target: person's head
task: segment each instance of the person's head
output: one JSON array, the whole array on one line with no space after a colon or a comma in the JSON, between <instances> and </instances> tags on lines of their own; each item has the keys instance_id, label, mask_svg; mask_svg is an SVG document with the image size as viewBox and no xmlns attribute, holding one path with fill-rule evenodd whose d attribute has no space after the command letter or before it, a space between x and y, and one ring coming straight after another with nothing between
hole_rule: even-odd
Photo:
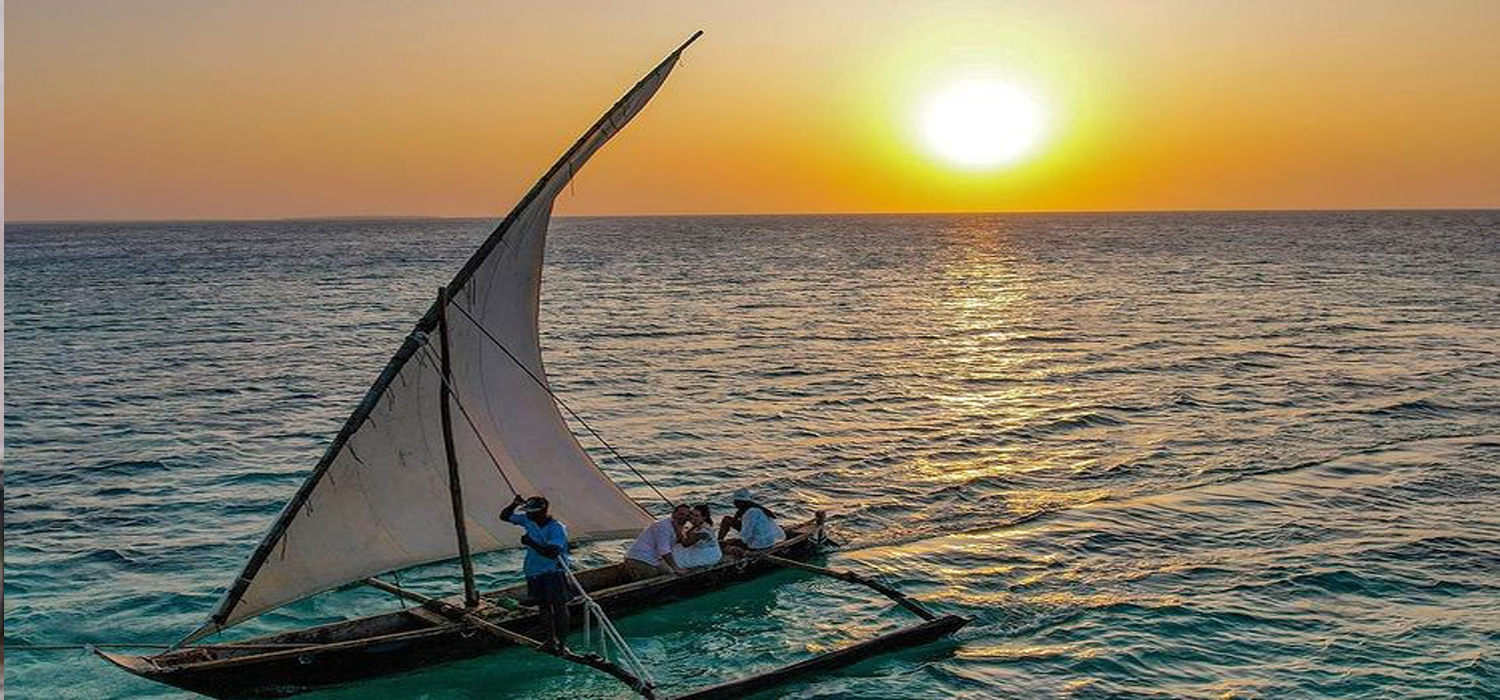
<instances>
[{"instance_id":1,"label":"person's head","mask_svg":"<svg viewBox=\"0 0 1500 700\"><path fill-rule=\"evenodd\" d=\"M746 488L739 488L731 496L733 504L738 511L742 512L757 504L752 493L748 488Z\"/></svg>"},{"instance_id":2,"label":"person's head","mask_svg":"<svg viewBox=\"0 0 1500 700\"><path fill-rule=\"evenodd\" d=\"M681 525L687 522L690 516L691 508L686 504L679 504L674 507L671 517L672 521L677 525Z\"/></svg>"},{"instance_id":3,"label":"person's head","mask_svg":"<svg viewBox=\"0 0 1500 700\"><path fill-rule=\"evenodd\" d=\"M690 521L696 525L713 525L709 506L705 504L700 504L692 507L690 517Z\"/></svg>"},{"instance_id":4,"label":"person's head","mask_svg":"<svg viewBox=\"0 0 1500 700\"><path fill-rule=\"evenodd\" d=\"M546 498L542 496L534 496L527 499L520 509L535 522L539 523L545 523L549 518L549 508L550 504Z\"/></svg>"}]
</instances>

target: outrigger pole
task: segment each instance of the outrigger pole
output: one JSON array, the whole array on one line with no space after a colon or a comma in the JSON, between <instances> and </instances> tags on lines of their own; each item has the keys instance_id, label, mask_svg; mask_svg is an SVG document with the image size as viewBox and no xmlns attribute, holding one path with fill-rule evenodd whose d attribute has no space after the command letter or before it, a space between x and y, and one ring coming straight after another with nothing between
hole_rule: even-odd
<instances>
[{"instance_id":1,"label":"outrigger pole","mask_svg":"<svg viewBox=\"0 0 1500 700\"><path fill-rule=\"evenodd\" d=\"M464 582L465 607L471 609L478 607L479 599L474 577L472 559L466 529L459 469L455 449L451 421L450 393L451 373L447 315L446 310L449 303L449 298L446 287L439 287L436 305L440 345L441 382L439 391L441 424L447 463L452 510Z\"/></svg>"},{"instance_id":2,"label":"outrigger pole","mask_svg":"<svg viewBox=\"0 0 1500 700\"><path fill-rule=\"evenodd\" d=\"M889 586L849 571L842 571L808 564L783 557L767 554L753 557L780 566L798 569L866 586L890 598L923 619L922 623L767 672L694 691L674 698L674 700L713 700L742 696L778 685L804 674L841 667L895 649L925 644L964 627L971 620L957 615L937 615L918 602ZM825 515L820 511L817 515L817 527L821 532Z\"/></svg>"},{"instance_id":3,"label":"outrigger pole","mask_svg":"<svg viewBox=\"0 0 1500 700\"><path fill-rule=\"evenodd\" d=\"M467 624L493 637L571 662L591 667L609 674L624 683L637 693L650 700L655 700L656 696L652 685L616 664L596 654L578 654L558 648L549 648L540 641L493 623L471 610L397 586L372 577L364 580L366 584L417 603L423 607L413 609L430 611L450 620Z\"/></svg>"},{"instance_id":4,"label":"outrigger pole","mask_svg":"<svg viewBox=\"0 0 1500 700\"><path fill-rule=\"evenodd\" d=\"M939 615L892 587L851 571L818 566L771 554L752 554L746 562L762 562L809 572L869 587L894 601L923 619L921 623L904 628L799 662L747 677L673 696L671 700L719 700L743 696L773 687L810 673L843 667L889 651L925 644L965 627L971 620L957 615ZM435 623L452 622L467 625L500 640L596 669L614 677L645 698L655 700L660 697L652 680L597 654L581 654L549 648L533 638L486 620L482 610L469 609L373 578L363 581L371 586L417 603L421 606L408 611ZM816 515L816 532L823 533L826 515L820 510ZM569 580L583 593L584 587L571 575Z\"/></svg>"}]
</instances>

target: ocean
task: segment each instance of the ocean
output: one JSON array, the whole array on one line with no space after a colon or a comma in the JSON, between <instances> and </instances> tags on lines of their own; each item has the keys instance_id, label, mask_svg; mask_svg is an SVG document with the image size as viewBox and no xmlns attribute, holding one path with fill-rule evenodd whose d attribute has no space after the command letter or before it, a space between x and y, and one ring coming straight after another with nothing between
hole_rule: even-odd
<instances>
[{"instance_id":1,"label":"ocean","mask_svg":"<svg viewBox=\"0 0 1500 700\"><path fill-rule=\"evenodd\" d=\"M826 508L842 544L829 563L879 576L940 610L975 618L951 640L883 656L765 693L774 698L1482 698L1500 693L1500 211L563 218L554 222L544 280L542 336L555 390L671 498L724 504L732 488L752 487L787 520ZM22 645L174 641L201 621L418 316L495 222L487 219L349 219L248 222L8 224L5 234L5 690L14 698L188 698L189 694L127 675L81 650L26 651ZM915 618L865 589L795 571L617 620L668 692L724 681L909 624ZM623 687L592 671L516 650L304 696L311 698L629 697ZM399 607L386 593L354 587L305 600L242 626L230 638ZM458 567L450 562L401 573L403 585L436 595L458 592ZM516 581L517 554L478 557L485 588ZM651 494L586 435L581 442L644 504ZM588 543L577 554L586 566L617 558L624 543Z\"/></svg>"}]
</instances>

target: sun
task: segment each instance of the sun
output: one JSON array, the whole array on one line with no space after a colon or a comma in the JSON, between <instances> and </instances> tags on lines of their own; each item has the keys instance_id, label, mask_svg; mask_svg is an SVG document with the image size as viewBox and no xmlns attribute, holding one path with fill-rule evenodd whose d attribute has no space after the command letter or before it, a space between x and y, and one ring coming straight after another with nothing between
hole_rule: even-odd
<instances>
[{"instance_id":1,"label":"sun","mask_svg":"<svg viewBox=\"0 0 1500 700\"><path fill-rule=\"evenodd\" d=\"M925 145L937 156L954 165L975 169L993 168L1014 163L1033 152L1043 138L1046 125L1046 113L1036 99L1011 84L997 79L967 79L950 84L932 94L922 109L919 121L920 132Z\"/></svg>"}]
</instances>

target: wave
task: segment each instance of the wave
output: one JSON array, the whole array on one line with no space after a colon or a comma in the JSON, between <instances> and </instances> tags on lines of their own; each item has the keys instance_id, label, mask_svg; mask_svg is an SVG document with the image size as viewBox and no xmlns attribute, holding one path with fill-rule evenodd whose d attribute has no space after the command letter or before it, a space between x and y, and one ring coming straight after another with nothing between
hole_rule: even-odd
<instances>
[{"instance_id":1,"label":"wave","mask_svg":"<svg viewBox=\"0 0 1500 700\"><path fill-rule=\"evenodd\" d=\"M1353 412L1360 414L1396 417L1404 417L1413 416L1417 417L1444 416L1465 411L1463 407L1445 403L1432 399L1417 399L1401 401L1381 406L1360 409Z\"/></svg>"}]
</instances>

